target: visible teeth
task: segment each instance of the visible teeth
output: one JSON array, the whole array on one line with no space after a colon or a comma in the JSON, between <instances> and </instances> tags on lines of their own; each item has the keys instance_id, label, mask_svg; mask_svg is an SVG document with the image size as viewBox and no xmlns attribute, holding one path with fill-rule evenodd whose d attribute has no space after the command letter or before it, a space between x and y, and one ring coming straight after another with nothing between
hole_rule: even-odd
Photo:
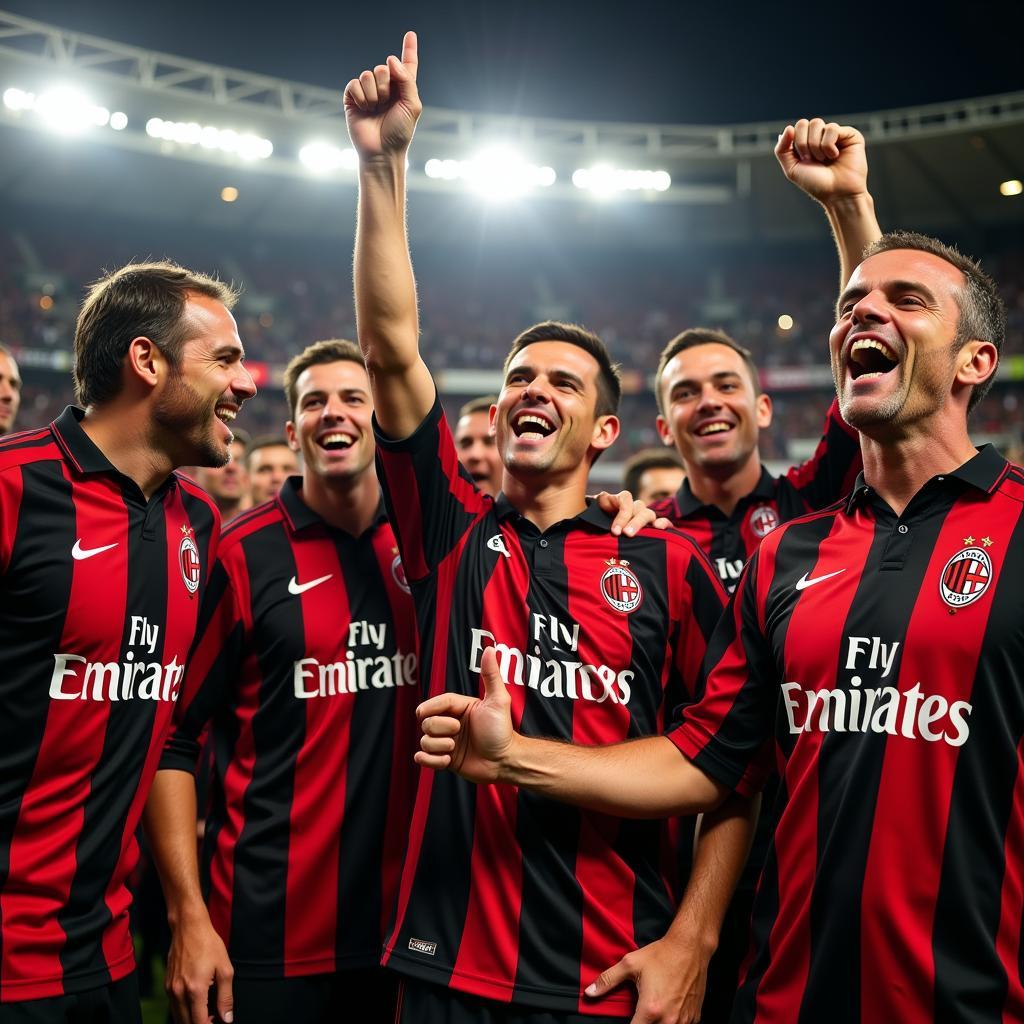
<instances>
[{"instance_id":1,"label":"visible teeth","mask_svg":"<svg viewBox=\"0 0 1024 1024\"><path fill-rule=\"evenodd\" d=\"M517 425L522 426L528 423L533 424L537 424L546 430L550 428L550 424L545 420L537 416L530 414L524 414L517 419Z\"/></svg>"},{"instance_id":2,"label":"visible teeth","mask_svg":"<svg viewBox=\"0 0 1024 1024\"><path fill-rule=\"evenodd\" d=\"M731 425L723 422L715 422L702 427L698 431L698 436L704 436L719 432L722 432L731 429Z\"/></svg>"},{"instance_id":3,"label":"visible teeth","mask_svg":"<svg viewBox=\"0 0 1024 1024\"><path fill-rule=\"evenodd\" d=\"M355 443L355 437L346 433L336 432L327 435L321 439L321 445L342 444L346 446L350 446Z\"/></svg>"},{"instance_id":4,"label":"visible teeth","mask_svg":"<svg viewBox=\"0 0 1024 1024\"><path fill-rule=\"evenodd\" d=\"M528 431L520 434L520 438L541 440L547 435L533 431Z\"/></svg>"},{"instance_id":5,"label":"visible teeth","mask_svg":"<svg viewBox=\"0 0 1024 1024\"><path fill-rule=\"evenodd\" d=\"M874 339L861 339L853 343L850 350L850 359L855 358L860 352L871 349L877 350L887 359L895 363L897 360L891 349L882 343ZM856 361L861 362L858 358Z\"/></svg>"},{"instance_id":6,"label":"visible teeth","mask_svg":"<svg viewBox=\"0 0 1024 1024\"><path fill-rule=\"evenodd\" d=\"M232 423L236 418L237 414L237 410L231 408L218 406L215 410L215 413L219 419L226 423Z\"/></svg>"}]
</instances>

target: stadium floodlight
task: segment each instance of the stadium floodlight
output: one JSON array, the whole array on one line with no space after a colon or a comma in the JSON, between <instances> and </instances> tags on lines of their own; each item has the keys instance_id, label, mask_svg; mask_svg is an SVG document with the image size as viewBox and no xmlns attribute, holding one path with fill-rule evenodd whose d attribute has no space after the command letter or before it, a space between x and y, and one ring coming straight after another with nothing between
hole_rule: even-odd
<instances>
[{"instance_id":1,"label":"stadium floodlight","mask_svg":"<svg viewBox=\"0 0 1024 1024\"><path fill-rule=\"evenodd\" d=\"M451 181L462 180L474 191L488 199L501 200L516 197L536 188L547 188L555 183L557 176L553 168L530 163L517 153L505 148L493 148L481 152L467 161L432 158L425 163L424 172L429 178Z\"/></svg>"},{"instance_id":2,"label":"stadium floodlight","mask_svg":"<svg viewBox=\"0 0 1024 1024\"><path fill-rule=\"evenodd\" d=\"M599 164L588 168L580 168L574 171L572 178L573 185L579 189L589 191L596 196L604 197L627 191L664 192L671 186L671 176L664 170L630 169L620 169L607 164Z\"/></svg>"},{"instance_id":3,"label":"stadium floodlight","mask_svg":"<svg viewBox=\"0 0 1024 1024\"><path fill-rule=\"evenodd\" d=\"M16 113L32 112L48 128L59 133L71 135L79 134L90 128L110 126L116 130L122 130L127 124L127 116L122 112L110 112L107 108L95 103L78 90L68 86L57 86L39 95L16 87L7 88L3 95L4 106Z\"/></svg>"},{"instance_id":4,"label":"stadium floodlight","mask_svg":"<svg viewBox=\"0 0 1024 1024\"><path fill-rule=\"evenodd\" d=\"M778 317L777 322L778 328L783 331L790 331L794 326L794 318L788 314L782 314Z\"/></svg>"},{"instance_id":5,"label":"stadium floodlight","mask_svg":"<svg viewBox=\"0 0 1024 1024\"><path fill-rule=\"evenodd\" d=\"M303 146L299 152L299 158L301 163L314 174L328 174L338 170L355 170L358 165L358 156L353 148L349 147L343 149L330 143L320 140L315 140Z\"/></svg>"},{"instance_id":6,"label":"stadium floodlight","mask_svg":"<svg viewBox=\"0 0 1024 1024\"><path fill-rule=\"evenodd\" d=\"M236 155L243 160L267 159L273 154L274 148L272 142L253 133L239 132L233 129L202 125L197 122L180 122L154 117L147 121L145 131L150 137L187 146L197 146L211 150L217 150Z\"/></svg>"},{"instance_id":7,"label":"stadium floodlight","mask_svg":"<svg viewBox=\"0 0 1024 1024\"><path fill-rule=\"evenodd\" d=\"M1021 180L1013 179L1002 182L999 187L1000 194L1006 197L1010 197L1020 195L1024 192L1024 184Z\"/></svg>"}]
</instances>

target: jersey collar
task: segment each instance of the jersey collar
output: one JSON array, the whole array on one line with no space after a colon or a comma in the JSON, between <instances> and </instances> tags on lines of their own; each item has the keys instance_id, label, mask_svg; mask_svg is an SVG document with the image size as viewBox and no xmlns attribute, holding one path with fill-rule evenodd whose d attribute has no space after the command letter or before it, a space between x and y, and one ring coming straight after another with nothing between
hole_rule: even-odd
<instances>
[{"instance_id":1,"label":"jersey collar","mask_svg":"<svg viewBox=\"0 0 1024 1024\"><path fill-rule=\"evenodd\" d=\"M687 518L706 508L717 508L701 501L693 493L688 479L685 477L674 499L680 518ZM762 466L762 471L757 483L751 492L737 503L737 508L750 499L772 499L775 495L775 479L767 469Z\"/></svg>"},{"instance_id":2,"label":"jersey collar","mask_svg":"<svg viewBox=\"0 0 1024 1024\"><path fill-rule=\"evenodd\" d=\"M602 511L596 501L588 498L586 508L576 516L563 520L549 528L545 533L555 530L572 528L574 524L584 523L604 531L609 531L614 518ZM525 524L533 529L537 529L529 520L522 516L505 495L502 491L495 500L494 511L500 522L511 519L515 525Z\"/></svg>"},{"instance_id":3,"label":"jersey collar","mask_svg":"<svg viewBox=\"0 0 1024 1024\"><path fill-rule=\"evenodd\" d=\"M989 495L996 489L1008 470L1009 464L991 444L985 444L967 461L955 470L942 476L946 480L957 480L968 486ZM858 475L853 489L846 503L846 514L851 514L859 503L875 493L873 488L866 484L863 471Z\"/></svg>"},{"instance_id":4,"label":"jersey collar","mask_svg":"<svg viewBox=\"0 0 1024 1024\"><path fill-rule=\"evenodd\" d=\"M301 495L302 479L301 475L294 475L287 478L275 500L282 511L292 531L295 532L318 525L337 533L347 532L332 526L302 500ZM371 530L388 521L382 497L376 509Z\"/></svg>"}]
</instances>

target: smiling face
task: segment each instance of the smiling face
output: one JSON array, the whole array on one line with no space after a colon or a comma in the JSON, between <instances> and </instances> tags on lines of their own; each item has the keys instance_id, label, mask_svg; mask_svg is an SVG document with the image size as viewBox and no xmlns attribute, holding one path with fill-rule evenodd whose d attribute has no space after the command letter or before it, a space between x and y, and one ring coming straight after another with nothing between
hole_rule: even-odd
<instances>
[{"instance_id":1,"label":"smiling face","mask_svg":"<svg viewBox=\"0 0 1024 1024\"><path fill-rule=\"evenodd\" d=\"M867 258L856 270L838 303L838 320L830 335L830 354L841 414L852 426L874 436L879 430L900 430L937 412L949 400L957 370L959 308L957 297L965 282L961 271L936 255L915 250L892 249Z\"/></svg>"},{"instance_id":2,"label":"smiling face","mask_svg":"<svg viewBox=\"0 0 1024 1024\"><path fill-rule=\"evenodd\" d=\"M295 453L286 443L273 443L264 445L250 451L247 457L251 500L254 505L262 503L276 496L287 478L298 472L298 464Z\"/></svg>"},{"instance_id":3,"label":"smiling face","mask_svg":"<svg viewBox=\"0 0 1024 1024\"><path fill-rule=\"evenodd\" d=\"M257 393L254 382L244 364L244 354L234 318L222 303L206 296L194 294L185 302L184 317L189 329L177 365L170 364L160 390L154 397L152 420L161 436L171 438L179 449L176 461L179 465L222 466L230 459L231 426L243 402Z\"/></svg>"},{"instance_id":4,"label":"smiling face","mask_svg":"<svg viewBox=\"0 0 1024 1024\"><path fill-rule=\"evenodd\" d=\"M510 362L498 401L491 414L498 447L505 469L517 476L567 472L581 468L584 475L597 455L612 444L618 435L618 419L612 415L597 416L599 366L595 358L578 346L563 341L537 341L522 348Z\"/></svg>"},{"instance_id":5,"label":"smiling face","mask_svg":"<svg viewBox=\"0 0 1024 1024\"><path fill-rule=\"evenodd\" d=\"M502 463L490 425L490 417L487 411L481 410L461 416L456 425L454 436L459 459L474 482L482 491L493 496L497 495L501 488Z\"/></svg>"},{"instance_id":6,"label":"smiling face","mask_svg":"<svg viewBox=\"0 0 1024 1024\"><path fill-rule=\"evenodd\" d=\"M771 424L771 401L765 394L756 394L747 365L739 353L725 345L710 342L684 349L671 358L665 366L660 380L662 413L658 418L658 428L663 440L671 440L682 458L688 474L702 470L731 472L741 468L756 455L759 431Z\"/></svg>"},{"instance_id":7,"label":"smiling face","mask_svg":"<svg viewBox=\"0 0 1024 1024\"><path fill-rule=\"evenodd\" d=\"M295 383L296 405L286 429L291 447L302 454L306 472L334 481L355 480L373 467L375 448L371 422L372 408L368 376L363 366L350 359L310 365L297 377Z\"/></svg>"}]
</instances>

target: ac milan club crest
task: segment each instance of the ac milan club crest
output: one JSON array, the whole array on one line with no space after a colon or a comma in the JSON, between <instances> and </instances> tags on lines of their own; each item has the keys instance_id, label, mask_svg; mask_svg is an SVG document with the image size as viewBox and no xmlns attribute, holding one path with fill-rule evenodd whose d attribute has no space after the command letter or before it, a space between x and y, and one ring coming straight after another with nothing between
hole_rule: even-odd
<instances>
[{"instance_id":1,"label":"ac milan club crest","mask_svg":"<svg viewBox=\"0 0 1024 1024\"><path fill-rule=\"evenodd\" d=\"M991 581L992 573L992 564L988 553L980 547L967 547L950 558L942 571L940 579L940 593L946 604L953 608L961 608L979 599L986 591Z\"/></svg>"},{"instance_id":2,"label":"ac milan club crest","mask_svg":"<svg viewBox=\"0 0 1024 1024\"><path fill-rule=\"evenodd\" d=\"M401 589L407 593L411 593L402 561L400 556L396 555L391 565L391 570L394 580Z\"/></svg>"},{"instance_id":3,"label":"ac milan club crest","mask_svg":"<svg viewBox=\"0 0 1024 1024\"><path fill-rule=\"evenodd\" d=\"M187 527L182 527L183 536L179 545L178 558L179 567L184 584L190 594L195 594L199 587L202 570L198 549L191 535L192 531Z\"/></svg>"},{"instance_id":4,"label":"ac milan club crest","mask_svg":"<svg viewBox=\"0 0 1024 1024\"><path fill-rule=\"evenodd\" d=\"M757 537L763 538L779 526L779 520L776 511L769 505L761 505L752 510L749 521L750 528Z\"/></svg>"},{"instance_id":5,"label":"ac milan club crest","mask_svg":"<svg viewBox=\"0 0 1024 1024\"><path fill-rule=\"evenodd\" d=\"M643 600L643 592L639 580L629 567L629 562L612 559L608 563L610 567L606 570L601 579L601 588L602 594L609 605L618 612L629 613L636 609Z\"/></svg>"}]
</instances>

